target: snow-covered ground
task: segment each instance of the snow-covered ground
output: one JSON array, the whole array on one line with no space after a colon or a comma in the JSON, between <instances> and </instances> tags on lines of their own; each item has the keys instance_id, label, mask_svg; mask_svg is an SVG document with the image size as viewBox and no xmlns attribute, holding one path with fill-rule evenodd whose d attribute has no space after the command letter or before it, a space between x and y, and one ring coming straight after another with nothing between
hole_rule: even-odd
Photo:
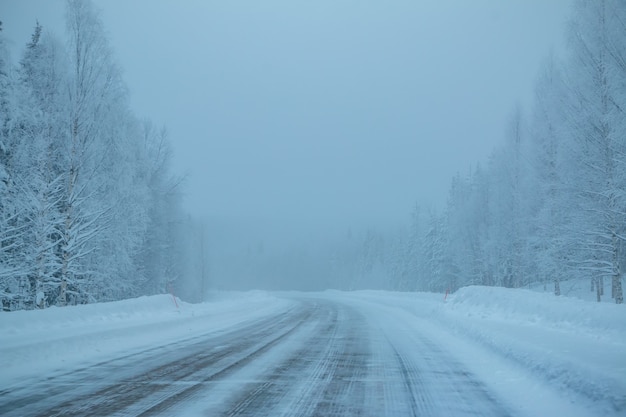
<instances>
[{"instance_id":1,"label":"snow-covered ground","mask_svg":"<svg viewBox=\"0 0 626 417\"><path fill-rule=\"evenodd\" d=\"M145 297L115 302L75 306L62 308L52 307L43 311L19 311L0 314L0 332L2 339L0 346L0 388L25 378L39 376L89 365L106 359L188 338L194 338L211 333L217 333L253 320L276 314L289 308L294 302L284 299L279 299L262 292L220 294L213 297L213 301L200 304L189 304L167 295Z\"/></svg>"},{"instance_id":2,"label":"snow-covered ground","mask_svg":"<svg viewBox=\"0 0 626 417\"><path fill-rule=\"evenodd\" d=\"M440 294L405 294L368 291L352 294L350 298L386 306L397 311L397 317L407 321L412 319L406 313L411 314L417 322L415 331L428 335L432 340L436 340L491 387L516 403L517 409L532 415L557 415L569 411L564 415L626 415L626 306L585 301L572 297L556 297L551 294L527 290L475 286L461 289L444 300Z\"/></svg>"},{"instance_id":3,"label":"snow-covered ground","mask_svg":"<svg viewBox=\"0 0 626 417\"><path fill-rule=\"evenodd\" d=\"M597 295L595 289L591 291L591 284L590 279L571 279L571 280L560 281L560 287L561 295L567 298L577 298L584 301L597 302ZM540 292L549 294L553 294L554 290L554 282L548 282L542 283L540 282L530 283L528 290L529 289L536 292ZM611 278L605 278L602 282L602 287L604 291L604 295L601 296L601 302L608 303L614 303L614 301L611 297Z\"/></svg>"},{"instance_id":4,"label":"snow-covered ground","mask_svg":"<svg viewBox=\"0 0 626 417\"><path fill-rule=\"evenodd\" d=\"M469 287L461 290L451 298L439 319L458 334L476 341L498 355L516 363L536 377L542 378L552 387L567 393L573 403L586 401L598 407L599 415L609 415L619 409L626 415L626 306L584 301L577 298L556 297L552 294L540 294L525 290L510 290L499 288Z\"/></svg>"},{"instance_id":5,"label":"snow-covered ground","mask_svg":"<svg viewBox=\"0 0 626 417\"><path fill-rule=\"evenodd\" d=\"M0 370L0 412L3 404L3 393L11 391L11 386L81 368L150 348L215 335L269 318L297 310L303 303L345 306L334 313L341 321L332 332L349 332L360 341L349 349L359 349L364 337L369 337L371 349L360 353L371 358L363 364L372 372L375 366L382 366L379 377L402 379L385 357L395 355L405 379L405 390L427 390L438 383L437 374L451 383L463 384L464 376L455 382L449 378L457 369L475 386L451 390L448 403L465 390L483 393L475 384L479 382L496 402L516 416L592 416L596 415L617 416L626 414L626 307L540 293L536 291L468 286L445 298L440 294L414 293L394 293L379 291L268 294L260 292L226 294L202 304L175 303L171 296L144 297L119 302L35 311L0 313ZM247 377L232 377L222 385L230 395L241 379L257 380L264 375L286 375L280 362L298 349L332 357L333 345L311 348L312 334L325 327L324 320L330 313L318 312L315 321L300 327L285 337L279 348L263 353L258 365L241 370ZM298 396L315 391L312 381L289 382L289 387L301 394L282 394L282 402L301 410L314 409ZM430 376L421 388L413 385L409 372ZM319 364L310 369L295 361L303 376L308 372L322 378ZM186 407L187 415L196 415L200 407ZM380 383L368 376L363 384ZM404 408L386 410L389 416ZM349 338L330 334L335 341ZM441 389L430 395L444 395ZM432 404L437 404L437 398L429 398ZM414 404L413 412L421 408Z\"/></svg>"}]
</instances>

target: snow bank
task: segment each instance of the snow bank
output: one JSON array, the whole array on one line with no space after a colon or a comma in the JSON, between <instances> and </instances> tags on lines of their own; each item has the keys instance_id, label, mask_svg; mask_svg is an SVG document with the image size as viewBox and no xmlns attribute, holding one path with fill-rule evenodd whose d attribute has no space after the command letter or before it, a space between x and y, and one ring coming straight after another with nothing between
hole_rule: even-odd
<instances>
[{"instance_id":1,"label":"snow bank","mask_svg":"<svg viewBox=\"0 0 626 417\"><path fill-rule=\"evenodd\" d=\"M0 313L0 328L4 335L17 335L21 337L30 334L40 337L45 337L51 333L57 332L64 333L76 328L96 326L101 329L99 325L105 323L113 324L122 322L126 325L135 322L153 321L177 317L178 310L173 299L170 295L158 295L149 297L144 297L114 302L62 307L53 307L43 310L38 310L7 312ZM183 308L189 308L183 304ZM181 303L177 298L176 302Z\"/></svg>"},{"instance_id":2,"label":"snow bank","mask_svg":"<svg viewBox=\"0 0 626 417\"><path fill-rule=\"evenodd\" d=\"M492 320L504 320L531 323L541 323L548 326L575 331L591 331L595 333L617 332L623 335L626 331L626 309L624 305L583 301L577 298L557 297L549 293L543 293L522 289L511 289L496 287L471 286L462 288L448 298L446 310Z\"/></svg>"},{"instance_id":3,"label":"snow bank","mask_svg":"<svg viewBox=\"0 0 626 417\"><path fill-rule=\"evenodd\" d=\"M528 290L473 286L464 288L451 295L433 318L462 336L473 340L491 349L494 353L512 360L546 380L551 384L584 396L594 403L603 404L605 413L626 412L626 306L604 303L587 302L576 298L560 297Z\"/></svg>"},{"instance_id":4,"label":"snow bank","mask_svg":"<svg viewBox=\"0 0 626 417\"><path fill-rule=\"evenodd\" d=\"M352 293L326 292L328 297L339 299L343 298L385 307L386 311L395 311L398 320L408 320L405 312L414 317L417 332L446 347L454 357L461 360L484 380L491 381L494 386L510 385L510 390L527 389L537 395L534 401L540 401L541 391L538 386L549 387L563 393L568 401L597 411L598 415L626 415L626 305L590 302L570 297L561 297L529 290L472 286L460 289L445 300L443 294L421 293L399 293L380 291L360 291ZM519 378L540 383L519 388Z\"/></svg>"},{"instance_id":5,"label":"snow bank","mask_svg":"<svg viewBox=\"0 0 626 417\"><path fill-rule=\"evenodd\" d=\"M0 313L0 332L3 336L0 346L0 386L9 384L24 378L59 371L65 371L128 352L162 345L182 339L225 330L246 321L255 320L288 308L293 305L292 301L278 298L263 292L256 291L247 293L214 294L213 301L199 304L189 304L167 295L144 297L114 302L64 307L53 307L43 310L6 312Z\"/></svg>"}]
</instances>

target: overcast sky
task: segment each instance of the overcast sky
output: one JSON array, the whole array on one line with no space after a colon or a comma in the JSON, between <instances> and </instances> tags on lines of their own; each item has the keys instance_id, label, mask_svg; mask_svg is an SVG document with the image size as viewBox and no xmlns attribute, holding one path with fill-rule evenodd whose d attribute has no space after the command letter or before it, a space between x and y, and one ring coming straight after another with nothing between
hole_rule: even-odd
<instances>
[{"instance_id":1,"label":"overcast sky","mask_svg":"<svg viewBox=\"0 0 626 417\"><path fill-rule=\"evenodd\" d=\"M443 208L451 177L479 161L485 162L492 148L503 138L506 122L516 102L528 104L539 67L551 49L561 49L570 0L404 0L384 1L330 0L228 1L188 0L96 0L131 94L131 103L136 112L168 127L174 147L176 171L189 173L185 206L194 214L236 222L243 217L261 219L267 227L285 231L301 225L323 229L362 225L394 225L407 222L414 203ZM46 28L64 37L63 0L0 0L0 18L17 54L28 40L36 19Z\"/></svg>"}]
</instances>

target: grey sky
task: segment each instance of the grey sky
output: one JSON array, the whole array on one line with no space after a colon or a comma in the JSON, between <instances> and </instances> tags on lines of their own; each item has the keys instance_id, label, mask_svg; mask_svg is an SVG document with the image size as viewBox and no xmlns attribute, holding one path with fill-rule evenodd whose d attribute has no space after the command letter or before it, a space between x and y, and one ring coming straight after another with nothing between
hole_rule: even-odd
<instances>
[{"instance_id":1,"label":"grey sky","mask_svg":"<svg viewBox=\"0 0 626 417\"><path fill-rule=\"evenodd\" d=\"M274 230L288 230L303 224L324 230L365 224L394 225L406 222L415 202L442 208L452 175L485 158L504 135L506 120L516 102L528 103L539 66L552 48L560 49L570 0L347 1L327 0L250 1L96 0L131 93L131 104L138 114L167 125L175 150L175 170L189 173L186 206L194 214L223 219L256 218ZM0 15L6 34L20 48L28 40L36 18L46 28L63 36L63 0L0 0Z\"/></svg>"}]
</instances>

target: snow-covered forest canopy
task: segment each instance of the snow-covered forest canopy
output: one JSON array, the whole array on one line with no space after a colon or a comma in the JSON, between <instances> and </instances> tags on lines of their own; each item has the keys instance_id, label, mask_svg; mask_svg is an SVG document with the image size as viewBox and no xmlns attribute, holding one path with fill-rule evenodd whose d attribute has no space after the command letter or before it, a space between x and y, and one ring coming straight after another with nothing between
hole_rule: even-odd
<instances>
[{"instance_id":1,"label":"snow-covered forest canopy","mask_svg":"<svg viewBox=\"0 0 626 417\"><path fill-rule=\"evenodd\" d=\"M181 179L170 172L171 150L166 130L136 116L129 109L126 89L98 14L90 1L71 0L67 2L66 18L67 36L63 41L37 22L17 64L13 64L9 56L7 42L0 30L0 299L4 310L42 308L49 306L115 300L143 294L163 293L183 279L188 263L185 259L189 244L189 221L180 208Z\"/></svg>"},{"instance_id":2,"label":"snow-covered forest canopy","mask_svg":"<svg viewBox=\"0 0 626 417\"><path fill-rule=\"evenodd\" d=\"M206 295L208 265L210 285L220 288L259 288L274 289L375 288L406 291L454 291L469 284L516 288L542 283L560 296L562 281L585 278L598 301L611 298L617 303L623 303L622 269L626 256L626 6L622 0L574 1L567 33L567 49L548 56L536 81L532 107L512 106L508 128L487 162L461 168L452 181L445 206L440 210L417 203L406 230L387 230L374 225L368 230L352 229L322 242L304 239L282 251L272 248L270 235L249 242L237 241L229 253L216 229L208 227L210 259L206 259L204 229L184 214L181 205L181 179L170 170L171 151L166 130L134 115L128 103L128 94L97 11L89 1L70 0L67 4L65 41L36 24L17 64L11 62L0 30L0 298L5 309L20 309L110 300L169 291L170 286L189 301ZM612 293L603 292L608 279Z\"/></svg>"}]
</instances>

